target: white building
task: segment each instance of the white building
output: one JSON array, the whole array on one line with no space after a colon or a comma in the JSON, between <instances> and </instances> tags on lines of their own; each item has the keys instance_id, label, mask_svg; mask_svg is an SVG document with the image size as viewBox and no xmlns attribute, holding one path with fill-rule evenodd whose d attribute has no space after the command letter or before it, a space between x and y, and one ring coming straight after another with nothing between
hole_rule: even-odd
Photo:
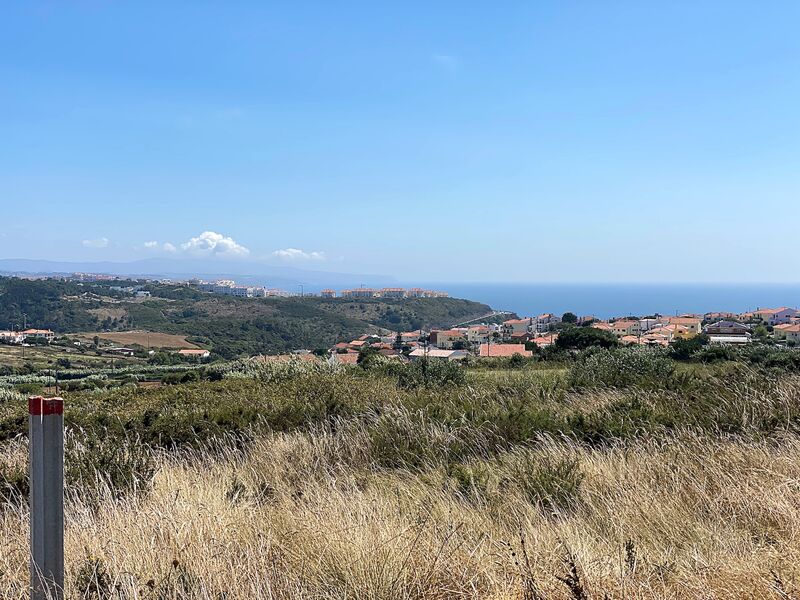
<instances>
[{"instance_id":1,"label":"white building","mask_svg":"<svg viewBox=\"0 0 800 600\"><path fill-rule=\"evenodd\" d=\"M544 313L534 318L532 329L537 333L543 333L549 331L550 326L561 322L561 317L555 315L551 313Z\"/></svg>"},{"instance_id":2,"label":"white building","mask_svg":"<svg viewBox=\"0 0 800 600\"><path fill-rule=\"evenodd\" d=\"M9 331L0 331L0 342L11 344L21 344L24 340L24 336L21 332Z\"/></svg>"}]
</instances>

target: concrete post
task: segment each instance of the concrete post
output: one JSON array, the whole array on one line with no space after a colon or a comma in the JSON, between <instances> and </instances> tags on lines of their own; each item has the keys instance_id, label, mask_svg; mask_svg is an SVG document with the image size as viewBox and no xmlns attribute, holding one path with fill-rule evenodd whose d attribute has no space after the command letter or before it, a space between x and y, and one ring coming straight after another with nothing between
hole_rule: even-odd
<instances>
[{"instance_id":1,"label":"concrete post","mask_svg":"<svg viewBox=\"0 0 800 600\"><path fill-rule=\"evenodd\" d=\"M29 402L30 513L31 559L31 600L62 600L64 583L64 514L63 510L64 488L63 463L64 458L63 443L63 399L57 398L30 397Z\"/></svg>"}]
</instances>

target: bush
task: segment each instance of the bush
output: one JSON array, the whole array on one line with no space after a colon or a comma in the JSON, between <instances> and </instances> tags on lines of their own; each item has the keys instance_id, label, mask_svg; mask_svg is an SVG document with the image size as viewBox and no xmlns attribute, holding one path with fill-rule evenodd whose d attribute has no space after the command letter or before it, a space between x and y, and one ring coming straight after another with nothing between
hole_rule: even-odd
<instances>
[{"instance_id":1,"label":"bush","mask_svg":"<svg viewBox=\"0 0 800 600\"><path fill-rule=\"evenodd\" d=\"M686 339L680 338L674 341L670 347L670 356L677 360L690 360L708 344L708 337L702 334Z\"/></svg>"},{"instance_id":2,"label":"bush","mask_svg":"<svg viewBox=\"0 0 800 600\"><path fill-rule=\"evenodd\" d=\"M42 393L43 388L41 384L37 383L21 383L14 386L17 392L23 395L37 395Z\"/></svg>"},{"instance_id":3,"label":"bush","mask_svg":"<svg viewBox=\"0 0 800 600\"><path fill-rule=\"evenodd\" d=\"M645 348L625 348L614 350L597 350L585 352L571 367L568 374L568 383L574 387L596 387L600 386L627 387L636 384L656 384L668 378L674 371L674 363L660 350Z\"/></svg>"},{"instance_id":4,"label":"bush","mask_svg":"<svg viewBox=\"0 0 800 600\"><path fill-rule=\"evenodd\" d=\"M465 367L455 362L436 358L422 358L401 366L398 370L398 385L405 389L412 389L420 387L439 388L450 385L464 385L466 381Z\"/></svg>"},{"instance_id":5,"label":"bush","mask_svg":"<svg viewBox=\"0 0 800 600\"><path fill-rule=\"evenodd\" d=\"M709 363L732 360L735 360L736 356L735 352L729 348L719 344L715 344L704 347L695 354L695 357L702 362Z\"/></svg>"},{"instance_id":6,"label":"bush","mask_svg":"<svg viewBox=\"0 0 800 600\"><path fill-rule=\"evenodd\" d=\"M590 327L582 327L568 326L561 330L555 344L560 349L576 349L580 350L592 347L611 348L619 346L619 342L613 333L599 329Z\"/></svg>"}]
</instances>

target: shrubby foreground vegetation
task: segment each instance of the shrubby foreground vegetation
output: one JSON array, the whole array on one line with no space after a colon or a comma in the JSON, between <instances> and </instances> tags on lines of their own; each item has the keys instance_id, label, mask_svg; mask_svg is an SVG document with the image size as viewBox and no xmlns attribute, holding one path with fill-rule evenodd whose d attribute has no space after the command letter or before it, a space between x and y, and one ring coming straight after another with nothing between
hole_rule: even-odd
<instances>
[{"instance_id":1,"label":"shrubby foreground vegetation","mask_svg":"<svg viewBox=\"0 0 800 600\"><path fill-rule=\"evenodd\" d=\"M689 363L663 351L591 348L574 355L553 350L551 356L475 362L466 368L438 361L400 365L373 355L357 367L242 361L190 371L200 379L146 390L135 386L67 392L67 593L70 598L492 598L501 599L661 597L795 597L798 578L800 507L800 364L792 350L760 350L707 360L694 353ZM0 598L27 598L26 417L24 397L10 388L0 403Z\"/></svg>"}]
</instances>

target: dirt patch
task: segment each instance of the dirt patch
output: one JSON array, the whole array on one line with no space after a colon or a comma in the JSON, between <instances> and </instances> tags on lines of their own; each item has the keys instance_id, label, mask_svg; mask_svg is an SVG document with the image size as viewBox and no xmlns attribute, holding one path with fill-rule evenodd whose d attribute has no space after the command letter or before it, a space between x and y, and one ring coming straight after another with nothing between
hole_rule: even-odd
<instances>
[{"instance_id":1,"label":"dirt patch","mask_svg":"<svg viewBox=\"0 0 800 600\"><path fill-rule=\"evenodd\" d=\"M155 332L137 331L128 331L126 332L92 332L77 334L81 338L90 341L96 336L103 340L109 341L122 346L138 345L147 348L198 348L198 346L187 341L185 336Z\"/></svg>"}]
</instances>

